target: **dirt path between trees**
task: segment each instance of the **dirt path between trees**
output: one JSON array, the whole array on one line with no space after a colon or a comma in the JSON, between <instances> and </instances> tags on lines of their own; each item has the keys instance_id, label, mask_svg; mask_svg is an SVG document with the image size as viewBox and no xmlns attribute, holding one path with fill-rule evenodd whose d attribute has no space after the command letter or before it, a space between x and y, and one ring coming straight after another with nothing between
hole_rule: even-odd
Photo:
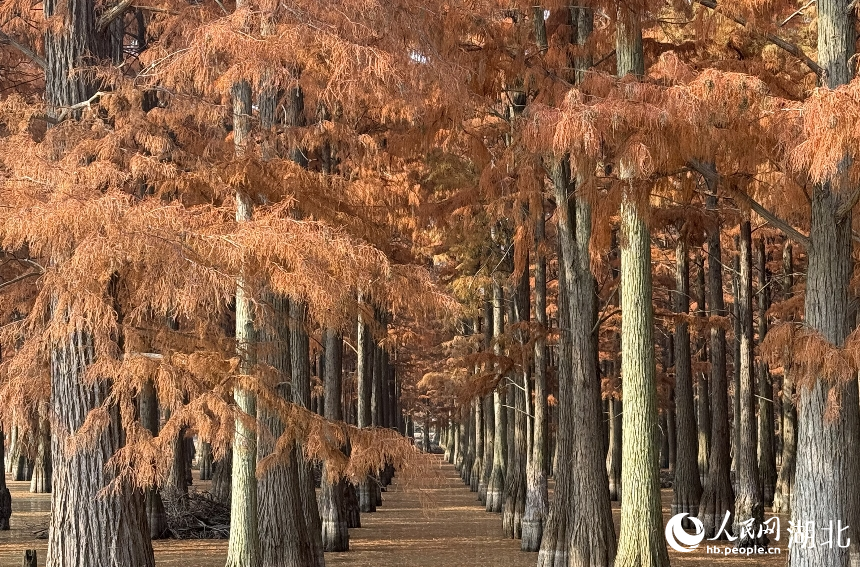
<instances>
[{"instance_id":1,"label":"dirt path between trees","mask_svg":"<svg viewBox=\"0 0 860 567\"><path fill-rule=\"evenodd\" d=\"M431 488L404 487L396 483L383 495L384 503L375 514L362 514L362 528L350 530L351 552L326 554L327 566L337 567L535 567L537 554L520 552L520 541L501 538L501 519L499 515L486 513L476 498L460 480L452 465L442 464L440 470L442 479ZM38 550L40 566L44 564L47 540L35 538L32 531L47 526L50 495L33 495L28 492L29 483L8 481L13 501L13 512L10 531L0 532L0 565L20 565L23 549L34 548ZM154 542L157 567L223 567L226 557L226 540L162 540ZM691 554L671 553L672 567L738 567L774 567L786 565L787 518L781 518L782 524L781 555L756 558L725 557L706 554L703 547ZM670 490L663 490L664 520L669 518ZM618 530L619 513L617 503L613 508Z\"/></svg>"}]
</instances>

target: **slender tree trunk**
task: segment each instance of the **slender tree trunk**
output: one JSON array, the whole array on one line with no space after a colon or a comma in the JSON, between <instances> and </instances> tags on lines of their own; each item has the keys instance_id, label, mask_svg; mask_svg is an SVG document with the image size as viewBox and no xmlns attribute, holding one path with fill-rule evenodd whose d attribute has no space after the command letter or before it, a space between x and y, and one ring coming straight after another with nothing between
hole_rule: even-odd
<instances>
[{"instance_id":1,"label":"slender tree trunk","mask_svg":"<svg viewBox=\"0 0 860 567\"><path fill-rule=\"evenodd\" d=\"M39 424L37 434L35 458L33 462L32 473L30 479L30 493L50 493L52 490L52 466L50 444L50 421L47 414L47 408L40 408L39 413Z\"/></svg>"},{"instance_id":2,"label":"slender tree trunk","mask_svg":"<svg viewBox=\"0 0 860 567\"><path fill-rule=\"evenodd\" d=\"M683 318L677 318L675 326L674 350L675 354L675 393L677 444L677 452L671 511L672 516L687 512L692 518L698 515L699 503L702 494L697 455L698 450L691 362L689 325ZM689 314L689 267L686 229L682 227L676 248L676 287L673 296L673 311L683 317Z\"/></svg>"},{"instance_id":3,"label":"slender tree trunk","mask_svg":"<svg viewBox=\"0 0 860 567\"><path fill-rule=\"evenodd\" d=\"M248 388L236 385L233 393L237 408L241 414L235 422L232 462L231 513L230 534L226 567L257 567L260 563L260 556L257 517L257 488L256 469L257 453L255 428L247 420L256 420L256 397ZM247 294L244 280L241 276L237 281L236 302L236 339L240 364L239 373L249 375L254 364L255 336L252 299ZM246 81L241 81L232 87L234 138L237 155L243 155L246 138L249 134L252 109L250 84ZM249 195L241 190L236 193L236 223L251 221L253 206Z\"/></svg>"},{"instance_id":4,"label":"slender tree trunk","mask_svg":"<svg viewBox=\"0 0 860 567\"><path fill-rule=\"evenodd\" d=\"M493 457L492 470L488 481L486 509L489 512L501 513L504 502L504 484L507 461L507 429L506 391L503 385L499 385L493 393L494 428ZM493 303L494 337L499 338L504 331L504 298L501 284L496 276L493 281ZM495 345L497 356L501 353L500 344Z\"/></svg>"},{"instance_id":5,"label":"slender tree trunk","mask_svg":"<svg viewBox=\"0 0 860 567\"><path fill-rule=\"evenodd\" d=\"M486 507L487 503L487 491L493 466L495 427L495 415L493 407L493 398L492 393L481 400L484 423L484 439L481 477L479 481L478 492L479 501ZM493 305L489 297L489 291L484 288L484 332L484 340L483 347L486 352L490 350L494 330L493 315ZM485 372L489 367L485 365Z\"/></svg>"},{"instance_id":6,"label":"slender tree trunk","mask_svg":"<svg viewBox=\"0 0 860 567\"><path fill-rule=\"evenodd\" d=\"M740 356L736 363L739 367L740 385L738 396L740 403L739 434L740 443L737 448L737 469L733 531L738 538L734 544L738 547L752 547L766 544L767 540L766 536L757 537L764 520L764 508L757 459L755 400L754 341L752 289L752 264L751 227L748 218L741 221L738 251L738 261L740 269L737 278L738 283L737 308L740 330L739 340L740 348ZM746 529L742 529L742 523L751 519L753 524Z\"/></svg>"},{"instance_id":7,"label":"slender tree trunk","mask_svg":"<svg viewBox=\"0 0 860 567\"><path fill-rule=\"evenodd\" d=\"M212 480L213 466L213 460L211 444L209 442L200 440L200 452L198 460L199 468L199 479L202 481Z\"/></svg>"},{"instance_id":8,"label":"slender tree trunk","mask_svg":"<svg viewBox=\"0 0 860 567\"><path fill-rule=\"evenodd\" d=\"M731 482L729 439L728 394L726 375L726 331L720 326L712 325L710 329L710 357L711 369L710 376L711 426L711 442L708 475L699 509L699 518L703 524L706 537L714 537L722 522L727 511L732 516L734 512L734 494ZM726 315L724 306L720 241L720 225L718 221L716 189L716 184L708 182L711 195L707 197L707 208L717 221L708 235L708 280L710 296L709 315L722 317Z\"/></svg>"},{"instance_id":9,"label":"slender tree trunk","mask_svg":"<svg viewBox=\"0 0 860 567\"><path fill-rule=\"evenodd\" d=\"M711 440L711 411L708 379L705 372L696 372L697 377L696 384L696 391L697 397L696 404L698 455L698 469L701 483L703 487L709 471L709 460ZM698 251L694 259L697 269L696 298L697 308L696 315L702 319L706 318L705 298L706 294L705 275L705 264ZM703 363L708 362L708 341L702 338L699 345L699 361Z\"/></svg>"},{"instance_id":10,"label":"slender tree trunk","mask_svg":"<svg viewBox=\"0 0 860 567\"><path fill-rule=\"evenodd\" d=\"M343 479L332 482L327 477L327 465L324 464L323 476L319 501L322 524L322 542L325 551L349 551L349 537L347 519L345 515L345 483ZM342 375L342 338L334 329L326 328L323 334L325 354L324 375L325 397L325 418L334 421L342 421L341 389Z\"/></svg>"},{"instance_id":11,"label":"slender tree trunk","mask_svg":"<svg viewBox=\"0 0 860 567\"><path fill-rule=\"evenodd\" d=\"M541 198L538 209L535 237L535 276L534 305L536 322L540 328L534 342L534 415L531 450L527 464L526 479L526 499L522 525L522 537L521 550L536 552L540 549L544 520L548 510L547 461L547 387L546 378L547 364L545 331L547 327L546 292L546 261L543 249L545 237L545 224L543 208L543 198ZM543 11L536 15L543 21Z\"/></svg>"},{"instance_id":12,"label":"slender tree trunk","mask_svg":"<svg viewBox=\"0 0 860 567\"><path fill-rule=\"evenodd\" d=\"M371 397L373 377L373 352L374 348L373 339L368 326L365 322L363 312L359 310L357 326L357 366L356 370L357 390L357 427L362 428L367 428L371 426ZM374 486L375 480L372 475L368 475L366 479L358 485L358 495L360 512L368 513L376 511L376 502Z\"/></svg>"},{"instance_id":13,"label":"slender tree trunk","mask_svg":"<svg viewBox=\"0 0 860 567\"><path fill-rule=\"evenodd\" d=\"M305 327L306 319L306 306L298 301L290 300L290 319L291 325L290 344L291 352L290 359L292 370L292 392L293 404L310 410L310 373L309 338ZM302 508L311 554L311 561L308 567L324 567L321 519L315 491L314 465L305 459L303 451L299 445L296 449L299 489Z\"/></svg>"},{"instance_id":14,"label":"slender tree trunk","mask_svg":"<svg viewBox=\"0 0 860 567\"><path fill-rule=\"evenodd\" d=\"M790 368L792 347L787 345L783 355L783 375L782 398L783 417L781 430L782 442L782 450L781 463L774 493L773 511L777 513L790 513L796 466L797 431L796 427L797 419L797 412L794 403L794 375ZM792 242L786 239L783 250L783 278L782 283L783 299L788 300L792 297L793 273Z\"/></svg>"},{"instance_id":15,"label":"slender tree trunk","mask_svg":"<svg viewBox=\"0 0 860 567\"><path fill-rule=\"evenodd\" d=\"M623 403L621 399L610 397L608 401L610 414L608 422L609 428L609 447L606 466L607 471L609 492L611 500L621 502L622 498L621 469L621 459L623 434L622 427ZM612 362L608 363L613 366Z\"/></svg>"},{"instance_id":16,"label":"slender tree trunk","mask_svg":"<svg viewBox=\"0 0 860 567\"><path fill-rule=\"evenodd\" d=\"M758 403L759 407L758 418L758 460L764 506L771 506L773 502L777 472L776 471L774 432L774 390L768 365L764 360L758 360L757 367L759 390ZM758 322L759 344L763 341L768 329L767 310L770 306L770 300L769 275L767 271L767 259L764 239L760 238L757 243L757 255L758 271L760 275L760 284L758 294Z\"/></svg>"},{"instance_id":17,"label":"slender tree trunk","mask_svg":"<svg viewBox=\"0 0 860 567\"><path fill-rule=\"evenodd\" d=\"M5 474L0 474L0 531L6 531L10 529L9 521L12 511L11 495L6 482ZM0 471L6 471L5 454L4 447L0 447ZM1 425L0 428L0 442L5 443L5 436Z\"/></svg>"}]
</instances>

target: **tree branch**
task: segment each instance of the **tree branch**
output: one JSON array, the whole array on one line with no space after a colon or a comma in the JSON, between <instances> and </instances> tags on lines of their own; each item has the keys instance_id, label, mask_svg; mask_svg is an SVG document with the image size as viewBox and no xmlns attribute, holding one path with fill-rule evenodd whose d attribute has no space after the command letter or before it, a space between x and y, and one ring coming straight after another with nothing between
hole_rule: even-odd
<instances>
[{"instance_id":1,"label":"tree branch","mask_svg":"<svg viewBox=\"0 0 860 567\"><path fill-rule=\"evenodd\" d=\"M31 61L41 68L44 72L47 66L47 62L37 54L22 44L18 42L1 30L0 31L0 43L8 43L14 47Z\"/></svg>"},{"instance_id":2,"label":"tree branch","mask_svg":"<svg viewBox=\"0 0 860 567\"><path fill-rule=\"evenodd\" d=\"M121 0L116 6L105 11L98 20L97 25L97 30L100 32L104 32L109 25L113 21L125 12L129 8L131 7L135 0Z\"/></svg>"},{"instance_id":3,"label":"tree branch","mask_svg":"<svg viewBox=\"0 0 860 567\"><path fill-rule=\"evenodd\" d=\"M820 77L824 76L824 71L817 63L807 56L799 46L792 44L781 38L769 32L762 32L749 27L749 30L758 35L801 60L807 67ZM696 2L706 7L716 11L718 7L716 0L696 0ZM726 17L734 21L743 27L747 27L748 23L745 19L720 12Z\"/></svg>"},{"instance_id":4,"label":"tree branch","mask_svg":"<svg viewBox=\"0 0 860 567\"><path fill-rule=\"evenodd\" d=\"M723 186L729 191L731 197L737 201L741 202L755 212L764 219L771 225L780 230L789 237L808 249L809 245L809 237L801 233L785 221L778 217L742 191L736 190L727 184ZM692 159L689 163L691 168L713 183L718 183L720 176L713 165L700 162Z\"/></svg>"},{"instance_id":5,"label":"tree branch","mask_svg":"<svg viewBox=\"0 0 860 567\"><path fill-rule=\"evenodd\" d=\"M8 287L26 279L30 277L35 276L41 275L41 272L35 271L33 272L29 272L17 277L7 281L0 283L0 291L4 288Z\"/></svg>"}]
</instances>

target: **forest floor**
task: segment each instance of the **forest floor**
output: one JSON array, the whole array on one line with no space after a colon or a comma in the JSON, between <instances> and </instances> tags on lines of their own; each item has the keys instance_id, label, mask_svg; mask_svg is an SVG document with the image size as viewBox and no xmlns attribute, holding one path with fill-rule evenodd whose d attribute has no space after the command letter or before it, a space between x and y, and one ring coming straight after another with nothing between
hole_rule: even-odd
<instances>
[{"instance_id":1,"label":"forest floor","mask_svg":"<svg viewBox=\"0 0 860 567\"><path fill-rule=\"evenodd\" d=\"M402 486L395 483L383 496L383 505L375 514L362 514L362 528L350 530L351 551L346 553L326 553L326 564L334 567L534 567L538 555L520 552L520 541L501 538L501 516L486 513L477 501L476 495L464 487L452 465L441 464L441 481L433 484L432 488ZM28 493L29 483L11 481L6 478L12 494L13 510L10 531L0 532L0 565L20 565L24 549L38 549L39 566L44 565L47 539L36 539L33 532L47 527L51 495L35 495ZM226 556L226 540L162 540L154 542L157 567L223 567ZM726 557L705 553L703 545L693 553L671 553L672 567L703 567L709 564L721 566L776 567L786 564L787 518L782 518L782 539L778 543L783 554L751 558ZM664 519L669 519L670 490L663 490ZM619 518L618 505L613 505L617 531Z\"/></svg>"}]
</instances>

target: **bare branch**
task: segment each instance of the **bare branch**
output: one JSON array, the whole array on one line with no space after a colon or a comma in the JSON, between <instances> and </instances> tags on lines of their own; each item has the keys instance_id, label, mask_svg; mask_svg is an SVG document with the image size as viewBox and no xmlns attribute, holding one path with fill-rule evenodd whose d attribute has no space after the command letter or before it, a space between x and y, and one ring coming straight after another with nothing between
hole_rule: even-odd
<instances>
[{"instance_id":1,"label":"bare branch","mask_svg":"<svg viewBox=\"0 0 860 567\"><path fill-rule=\"evenodd\" d=\"M731 197L737 201L741 202L755 212L773 226L794 240L808 249L809 245L809 238L770 211L765 208L751 197L742 191L732 188L730 184L726 184L722 186L729 191ZM690 160L690 167L712 182L718 183L720 177L713 165L700 162L696 160Z\"/></svg>"},{"instance_id":2,"label":"bare branch","mask_svg":"<svg viewBox=\"0 0 860 567\"><path fill-rule=\"evenodd\" d=\"M771 33L758 31L753 28L747 28L751 31L801 60L807 67L820 77L824 76L824 71L819 65L806 55L802 49L798 46L790 43L783 39ZM716 11L718 7L716 0L696 0L696 2L706 7ZM749 23L741 17L734 16L720 12L746 29Z\"/></svg>"},{"instance_id":3,"label":"bare branch","mask_svg":"<svg viewBox=\"0 0 860 567\"><path fill-rule=\"evenodd\" d=\"M14 47L30 60L38 66L44 71L47 67L47 63L44 59L24 45L18 42L1 30L0 31L0 43L8 43Z\"/></svg>"},{"instance_id":4,"label":"bare branch","mask_svg":"<svg viewBox=\"0 0 860 567\"><path fill-rule=\"evenodd\" d=\"M99 32L103 32L110 24L113 21L125 12L129 8L132 6L134 0L120 0L120 2L114 7L107 10L102 14L97 23L97 28Z\"/></svg>"},{"instance_id":5,"label":"bare branch","mask_svg":"<svg viewBox=\"0 0 860 567\"><path fill-rule=\"evenodd\" d=\"M7 281L0 283L0 290L13 285L30 277L35 276L41 275L41 272L35 271L33 272L29 272L17 277Z\"/></svg>"}]
</instances>

